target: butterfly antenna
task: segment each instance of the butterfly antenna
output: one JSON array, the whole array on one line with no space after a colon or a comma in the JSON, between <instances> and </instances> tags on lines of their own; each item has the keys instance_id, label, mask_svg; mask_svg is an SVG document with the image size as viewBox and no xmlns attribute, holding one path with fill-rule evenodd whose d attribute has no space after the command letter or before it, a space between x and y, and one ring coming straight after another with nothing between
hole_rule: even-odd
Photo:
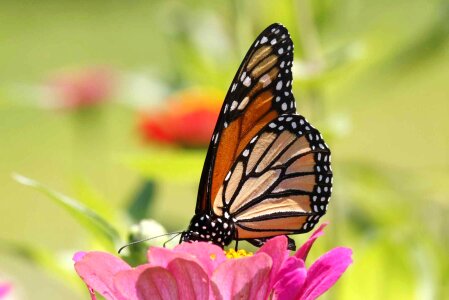
<instances>
[{"instance_id":1,"label":"butterfly antenna","mask_svg":"<svg viewBox=\"0 0 449 300\"><path fill-rule=\"evenodd\" d=\"M174 238L175 237L180 234L182 233L182 231L180 232L173 232L160 235L152 237L139 240L131 242L123 246L118 250L118 254L120 254L122 250L130 246L143 242L155 239L161 237L169 235L171 235L175 234ZM165 246L165 243L164 244Z\"/></svg>"},{"instance_id":2,"label":"butterfly antenna","mask_svg":"<svg viewBox=\"0 0 449 300\"><path fill-rule=\"evenodd\" d=\"M171 241L182 233L183 232L179 232L177 233L173 236L163 243L163 247L165 248L166 244Z\"/></svg>"}]
</instances>

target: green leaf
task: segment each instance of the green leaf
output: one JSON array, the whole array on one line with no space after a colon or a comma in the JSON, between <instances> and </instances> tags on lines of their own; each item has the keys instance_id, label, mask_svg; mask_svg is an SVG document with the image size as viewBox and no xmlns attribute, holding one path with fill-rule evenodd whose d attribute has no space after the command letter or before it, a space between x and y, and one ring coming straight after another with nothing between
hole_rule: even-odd
<instances>
[{"instance_id":1,"label":"green leaf","mask_svg":"<svg viewBox=\"0 0 449 300\"><path fill-rule=\"evenodd\" d=\"M137 222L147 217L155 195L156 187L156 183L152 180L146 180L140 184L132 198L126 209L128 213L132 220Z\"/></svg>"},{"instance_id":2,"label":"green leaf","mask_svg":"<svg viewBox=\"0 0 449 300\"><path fill-rule=\"evenodd\" d=\"M116 224L120 221L116 217L118 213L114 210L114 206L110 205L101 193L86 179L80 176L73 178L71 186L73 190L75 198L91 209L97 212L101 212L101 217L110 223Z\"/></svg>"},{"instance_id":3,"label":"green leaf","mask_svg":"<svg viewBox=\"0 0 449 300\"><path fill-rule=\"evenodd\" d=\"M18 182L22 184L33 188L45 195L67 210L75 219L93 234L95 238L100 240L103 246L107 247L109 249L114 249L114 246L121 240L116 229L97 213L76 200L48 188L36 181L18 174L13 174L13 178Z\"/></svg>"}]
</instances>

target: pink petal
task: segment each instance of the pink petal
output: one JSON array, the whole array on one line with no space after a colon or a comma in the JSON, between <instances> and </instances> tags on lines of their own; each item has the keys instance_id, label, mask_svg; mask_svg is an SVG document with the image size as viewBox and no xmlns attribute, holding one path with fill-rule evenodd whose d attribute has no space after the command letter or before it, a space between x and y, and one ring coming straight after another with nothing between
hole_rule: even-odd
<instances>
[{"instance_id":1,"label":"pink petal","mask_svg":"<svg viewBox=\"0 0 449 300\"><path fill-rule=\"evenodd\" d=\"M75 268L77 273L88 286L108 299L119 299L113 285L113 276L120 271L130 269L130 266L119 258L104 252L89 252L79 257L78 255L77 259L81 259L75 263Z\"/></svg>"},{"instance_id":2,"label":"pink petal","mask_svg":"<svg viewBox=\"0 0 449 300\"><path fill-rule=\"evenodd\" d=\"M188 260L196 261L196 257L188 253L180 252L176 252L170 249L158 247L150 247L147 253L147 258L149 263L154 266L160 266L166 268L171 261L177 258L182 258Z\"/></svg>"},{"instance_id":3,"label":"pink petal","mask_svg":"<svg viewBox=\"0 0 449 300\"><path fill-rule=\"evenodd\" d=\"M324 234L323 232L324 228L329 224L326 222L322 224L321 224L319 228L316 230L314 232L309 238L300 248L295 254L295 256L305 261L310 250L314 243L317 238Z\"/></svg>"},{"instance_id":4,"label":"pink petal","mask_svg":"<svg viewBox=\"0 0 449 300\"><path fill-rule=\"evenodd\" d=\"M177 283L180 295L182 295L182 299L189 300L209 300L209 279L208 275L201 266L197 263L193 261L187 260L180 258L176 258L168 264L167 268L175 278Z\"/></svg>"},{"instance_id":5,"label":"pink petal","mask_svg":"<svg viewBox=\"0 0 449 300\"><path fill-rule=\"evenodd\" d=\"M160 267L150 267L141 273L136 283L137 299L142 300L148 299L155 300L176 300L180 299L177 286L176 281L170 272Z\"/></svg>"},{"instance_id":6,"label":"pink petal","mask_svg":"<svg viewBox=\"0 0 449 300\"><path fill-rule=\"evenodd\" d=\"M278 280L274 286L273 300L294 300L299 298L300 292L303 285L305 281L307 274L304 263L302 260L293 256L289 257L279 272L278 276Z\"/></svg>"},{"instance_id":7,"label":"pink petal","mask_svg":"<svg viewBox=\"0 0 449 300\"><path fill-rule=\"evenodd\" d=\"M146 270L152 267L148 264L142 265L134 269L131 269L118 272L114 277L113 280L114 287L117 292L123 299L127 299L131 300L138 299L136 285L140 275Z\"/></svg>"},{"instance_id":8,"label":"pink petal","mask_svg":"<svg viewBox=\"0 0 449 300\"><path fill-rule=\"evenodd\" d=\"M209 243L201 242L193 242L191 243L182 243L176 246L174 249L175 252L188 253L194 256L199 262L202 266L207 272L210 277L213 272L222 262L226 261L226 257L223 252L221 248L215 245Z\"/></svg>"},{"instance_id":9,"label":"pink petal","mask_svg":"<svg viewBox=\"0 0 449 300\"><path fill-rule=\"evenodd\" d=\"M4 299L10 292L12 288L12 285L8 283L0 283L0 299Z\"/></svg>"},{"instance_id":10,"label":"pink petal","mask_svg":"<svg viewBox=\"0 0 449 300\"><path fill-rule=\"evenodd\" d=\"M268 295L270 275L272 264L271 258L266 253L259 253L259 254L249 257L228 260L220 265L215 271L212 277L212 287L216 299L226 300L237 299L242 300L263 299L267 299Z\"/></svg>"},{"instance_id":11,"label":"pink petal","mask_svg":"<svg viewBox=\"0 0 449 300\"><path fill-rule=\"evenodd\" d=\"M334 285L335 283L345 271L352 262L352 249L341 247L337 247L323 255L315 262L311 266L308 271L307 277L302 290L300 300L310 300L315 299L321 295Z\"/></svg>"},{"instance_id":12,"label":"pink petal","mask_svg":"<svg viewBox=\"0 0 449 300\"><path fill-rule=\"evenodd\" d=\"M274 282L277 281L277 276L279 271L281 267L288 258L289 252L287 249L288 243L286 236L278 236L268 240L259 250L257 253L266 253L271 257L272 261L272 269L270 277L270 287L273 286Z\"/></svg>"},{"instance_id":13,"label":"pink petal","mask_svg":"<svg viewBox=\"0 0 449 300\"><path fill-rule=\"evenodd\" d=\"M73 257L72 259L74 262L78 262L78 261L82 260L82 259L87 253L88 252L80 251L78 252L76 252Z\"/></svg>"}]
</instances>

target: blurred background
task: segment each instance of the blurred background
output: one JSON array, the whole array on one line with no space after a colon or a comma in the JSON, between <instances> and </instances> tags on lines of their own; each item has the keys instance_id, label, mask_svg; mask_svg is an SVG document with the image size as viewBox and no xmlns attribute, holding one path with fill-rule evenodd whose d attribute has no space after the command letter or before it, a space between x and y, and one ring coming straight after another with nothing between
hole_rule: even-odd
<instances>
[{"instance_id":1,"label":"blurred background","mask_svg":"<svg viewBox=\"0 0 449 300\"><path fill-rule=\"evenodd\" d=\"M75 251L92 249L115 251L127 241L165 231L156 224L142 219L154 219L169 231L185 229L193 213L205 151L224 95L246 51L260 31L275 21L288 27L295 45L294 88L298 108L323 134L333 153L334 193L326 219L330 222L325 236L318 241L312 255L316 257L335 246L344 245L354 249L354 264L324 299L449 299L449 54L449 4L442 0L357 1L353 0L227 1L44 1L1 1L0 7L0 284L12 284L10 299L88 299L88 294L73 270L71 257ZM294 237L298 243L304 241L308 235ZM139 261L128 252L128 261Z\"/></svg>"}]
</instances>

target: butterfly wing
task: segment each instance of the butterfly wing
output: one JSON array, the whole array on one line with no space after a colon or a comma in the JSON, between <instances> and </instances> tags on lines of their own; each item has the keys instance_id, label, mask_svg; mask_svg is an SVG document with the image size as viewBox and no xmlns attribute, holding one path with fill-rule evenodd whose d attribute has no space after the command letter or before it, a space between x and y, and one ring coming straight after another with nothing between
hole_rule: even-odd
<instances>
[{"instance_id":1,"label":"butterfly wing","mask_svg":"<svg viewBox=\"0 0 449 300\"><path fill-rule=\"evenodd\" d=\"M292 113L296 110L295 101L291 92L292 77L291 70L293 55L293 45L286 28L279 24L273 24L262 32L250 48L233 80L222 107L208 150L201 177L196 209L196 214L203 212L211 212L215 205L216 196L223 182L233 163L242 152L246 146L255 135L271 121L284 113Z\"/></svg>"},{"instance_id":2,"label":"butterfly wing","mask_svg":"<svg viewBox=\"0 0 449 300\"><path fill-rule=\"evenodd\" d=\"M332 173L330 163L330 151L319 132L309 124L304 117L294 114L288 114L277 117L258 132L246 146L234 163L215 198L213 210L216 215L229 214L236 224L238 239L256 239L283 234L291 234L307 232L313 228L321 216L325 214L332 188Z\"/></svg>"}]
</instances>

